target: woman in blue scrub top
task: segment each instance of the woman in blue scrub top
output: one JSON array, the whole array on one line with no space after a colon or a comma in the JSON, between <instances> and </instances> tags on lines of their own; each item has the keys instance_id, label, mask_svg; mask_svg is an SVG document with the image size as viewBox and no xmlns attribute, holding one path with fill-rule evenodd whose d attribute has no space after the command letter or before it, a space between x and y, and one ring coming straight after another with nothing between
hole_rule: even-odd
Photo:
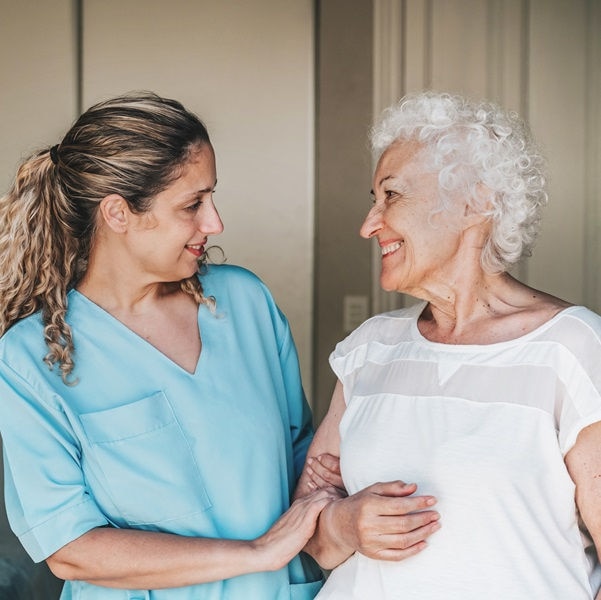
<instances>
[{"instance_id":1,"label":"woman in blue scrub top","mask_svg":"<svg viewBox=\"0 0 601 600\"><path fill-rule=\"evenodd\" d=\"M217 180L214 153L204 125L177 102L147 93L120 97L93 106L77 120L60 144L37 153L21 165L12 188L0 202L0 428L4 444L6 503L12 528L35 561L46 560L53 572L66 581L61 599L88 600L309 600L321 586L321 573L306 555L297 555L313 533L318 514L333 497L323 489L287 508L312 437L311 416L302 391L296 352L287 321L260 280L246 269L225 265L200 267L209 238L224 228L212 200Z\"/></svg>"}]
</instances>

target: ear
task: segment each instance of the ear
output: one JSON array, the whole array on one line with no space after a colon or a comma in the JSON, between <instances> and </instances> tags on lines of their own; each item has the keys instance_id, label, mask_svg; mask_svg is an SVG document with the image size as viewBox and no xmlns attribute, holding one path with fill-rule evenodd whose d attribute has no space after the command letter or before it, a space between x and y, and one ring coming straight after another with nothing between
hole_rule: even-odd
<instances>
[{"instance_id":1,"label":"ear","mask_svg":"<svg viewBox=\"0 0 601 600\"><path fill-rule=\"evenodd\" d=\"M124 233L127 229L129 222L129 218L131 214L126 200L121 196L117 194L110 194L102 199L99 206L100 215L102 219L110 229L116 233Z\"/></svg>"},{"instance_id":2,"label":"ear","mask_svg":"<svg viewBox=\"0 0 601 600\"><path fill-rule=\"evenodd\" d=\"M471 204L466 202L463 207L463 216L468 227L488 221L489 215L493 208L495 192L481 182L476 185L475 196Z\"/></svg>"}]
</instances>

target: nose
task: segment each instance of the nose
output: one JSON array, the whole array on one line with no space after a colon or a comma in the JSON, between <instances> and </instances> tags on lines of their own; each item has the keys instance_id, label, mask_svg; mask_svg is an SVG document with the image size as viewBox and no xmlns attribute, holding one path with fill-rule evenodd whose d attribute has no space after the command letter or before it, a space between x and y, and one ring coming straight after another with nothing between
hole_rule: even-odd
<instances>
[{"instance_id":1,"label":"nose","mask_svg":"<svg viewBox=\"0 0 601 600\"><path fill-rule=\"evenodd\" d=\"M223 223L215 206L211 197L210 201L206 201L203 206L204 210L198 212L198 228L204 235L218 235L223 231L224 227Z\"/></svg>"},{"instance_id":2,"label":"nose","mask_svg":"<svg viewBox=\"0 0 601 600\"><path fill-rule=\"evenodd\" d=\"M375 204L368 213L360 229L360 234L363 238L368 239L374 236L382 227L382 210Z\"/></svg>"}]
</instances>

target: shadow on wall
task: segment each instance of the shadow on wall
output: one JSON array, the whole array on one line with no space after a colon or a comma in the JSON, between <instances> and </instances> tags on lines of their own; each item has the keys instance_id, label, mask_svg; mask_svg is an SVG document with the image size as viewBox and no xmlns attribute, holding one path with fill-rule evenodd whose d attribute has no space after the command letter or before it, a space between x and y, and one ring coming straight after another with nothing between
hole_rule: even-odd
<instances>
[{"instance_id":1,"label":"shadow on wall","mask_svg":"<svg viewBox=\"0 0 601 600\"><path fill-rule=\"evenodd\" d=\"M45 563L35 564L26 553L19 542L10 529L6 515L4 500L0 504L0 600L55 600L59 598L63 583L52 575ZM0 444L0 489L3 489L3 480L2 453Z\"/></svg>"}]
</instances>

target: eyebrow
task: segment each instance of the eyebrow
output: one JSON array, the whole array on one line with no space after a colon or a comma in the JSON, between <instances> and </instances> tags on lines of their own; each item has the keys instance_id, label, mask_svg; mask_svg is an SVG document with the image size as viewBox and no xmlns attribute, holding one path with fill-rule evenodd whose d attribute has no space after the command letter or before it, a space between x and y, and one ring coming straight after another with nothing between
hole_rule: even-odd
<instances>
[{"instance_id":1,"label":"eyebrow","mask_svg":"<svg viewBox=\"0 0 601 600\"><path fill-rule=\"evenodd\" d=\"M214 184L211 186L207 187L203 189L192 191L187 195L191 197L202 193L207 193L215 190L216 186L217 186L218 180L216 179Z\"/></svg>"},{"instance_id":2,"label":"eyebrow","mask_svg":"<svg viewBox=\"0 0 601 600\"><path fill-rule=\"evenodd\" d=\"M378 186L382 185L385 181L395 178L393 175L389 175L385 177L384 177L378 182Z\"/></svg>"},{"instance_id":3,"label":"eyebrow","mask_svg":"<svg viewBox=\"0 0 601 600\"><path fill-rule=\"evenodd\" d=\"M394 177L396 176L390 175L387 176L382 178L378 183L378 187L382 185L385 181L396 178ZM373 187L370 191L370 195L374 195L374 192Z\"/></svg>"}]
</instances>

